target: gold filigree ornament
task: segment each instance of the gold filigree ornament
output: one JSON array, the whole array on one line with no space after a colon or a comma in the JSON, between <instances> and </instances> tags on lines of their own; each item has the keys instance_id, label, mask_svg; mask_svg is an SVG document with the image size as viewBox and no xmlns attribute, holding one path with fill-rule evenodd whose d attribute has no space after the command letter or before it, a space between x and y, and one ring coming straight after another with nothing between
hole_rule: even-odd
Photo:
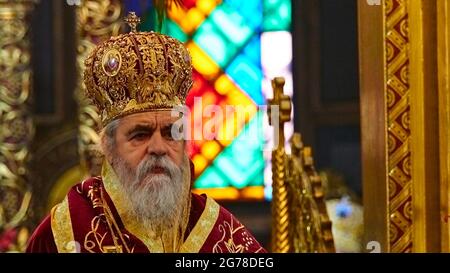
<instances>
[{"instance_id":1,"label":"gold filigree ornament","mask_svg":"<svg viewBox=\"0 0 450 273\"><path fill-rule=\"evenodd\" d=\"M170 110L174 107L184 105L187 94L193 83L192 76L192 63L190 55L183 43L172 37L155 32L136 32L136 27L140 20L135 14L130 14L125 20L130 26L131 32L114 36L95 47L85 61L84 81L86 88L86 95L98 109L101 116L101 120L104 125L115 119L134 113L158 110Z\"/></svg>"},{"instance_id":2,"label":"gold filigree ornament","mask_svg":"<svg viewBox=\"0 0 450 273\"><path fill-rule=\"evenodd\" d=\"M115 49L111 49L108 51L104 53L102 60L102 68L105 74L111 77L112 77L116 76L119 72L122 64L122 59L121 55L119 51Z\"/></svg>"}]
</instances>

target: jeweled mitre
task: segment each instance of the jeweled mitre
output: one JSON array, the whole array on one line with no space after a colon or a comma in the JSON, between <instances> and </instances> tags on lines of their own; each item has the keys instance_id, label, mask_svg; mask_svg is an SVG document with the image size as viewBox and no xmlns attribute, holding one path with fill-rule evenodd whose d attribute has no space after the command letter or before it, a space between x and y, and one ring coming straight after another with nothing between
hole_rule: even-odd
<instances>
[{"instance_id":1,"label":"jeweled mitre","mask_svg":"<svg viewBox=\"0 0 450 273\"><path fill-rule=\"evenodd\" d=\"M85 61L84 81L86 88L86 94L98 108L104 126L111 121L129 114L155 110L171 109L175 106L184 105L187 93L192 85L192 66L190 54L183 44L175 38L155 32L135 32L135 26L130 33L118 35L96 46Z\"/></svg>"}]
</instances>

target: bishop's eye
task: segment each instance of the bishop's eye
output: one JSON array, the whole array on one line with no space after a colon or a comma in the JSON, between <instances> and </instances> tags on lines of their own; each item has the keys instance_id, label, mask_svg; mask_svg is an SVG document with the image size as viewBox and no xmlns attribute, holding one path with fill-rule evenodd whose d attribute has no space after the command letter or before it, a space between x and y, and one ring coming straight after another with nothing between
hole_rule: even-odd
<instances>
[{"instance_id":1,"label":"bishop's eye","mask_svg":"<svg viewBox=\"0 0 450 273\"><path fill-rule=\"evenodd\" d=\"M131 141L138 142L146 140L150 138L152 134L152 132L147 130L138 130L140 131L136 131L130 134L129 139Z\"/></svg>"},{"instance_id":2,"label":"bishop's eye","mask_svg":"<svg viewBox=\"0 0 450 273\"><path fill-rule=\"evenodd\" d=\"M133 135L132 135L131 139L134 140L143 140L147 138L148 137L148 133L137 133Z\"/></svg>"},{"instance_id":3,"label":"bishop's eye","mask_svg":"<svg viewBox=\"0 0 450 273\"><path fill-rule=\"evenodd\" d=\"M174 140L173 136L172 135L172 130L171 132L172 127L173 126L170 125L166 126L162 128L161 129L161 135L164 139L169 140Z\"/></svg>"}]
</instances>

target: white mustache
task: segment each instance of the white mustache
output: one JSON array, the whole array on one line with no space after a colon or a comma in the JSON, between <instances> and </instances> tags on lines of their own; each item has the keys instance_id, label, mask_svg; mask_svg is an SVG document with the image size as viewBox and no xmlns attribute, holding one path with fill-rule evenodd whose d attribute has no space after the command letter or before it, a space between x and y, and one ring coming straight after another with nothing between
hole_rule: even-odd
<instances>
[{"instance_id":1,"label":"white mustache","mask_svg":"<svg viewBox=\"0 0 450 273\"><path fill-rule=\"evenodd\" d=\"M167 177L172 178L176 175L176 172L180 170L178 168L165 154L164 156L148 155L146 159L143 160L138 166L136 170L136 178L140 181L147 177L149 173L151 173L152 169L156 167L159 167L165 170L163 175L169 176Z\"/></svg>"}]
</instances>

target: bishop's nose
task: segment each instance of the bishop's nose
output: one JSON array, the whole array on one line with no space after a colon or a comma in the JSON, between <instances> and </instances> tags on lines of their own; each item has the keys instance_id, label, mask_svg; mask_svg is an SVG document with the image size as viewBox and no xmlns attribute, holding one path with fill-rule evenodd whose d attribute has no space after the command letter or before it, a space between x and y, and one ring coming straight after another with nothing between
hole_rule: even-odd
<instances>
[{"instance_id":1,"label":"bishop's nose","mask_svg":"<svg viewBox=\"0 0 450 273\"><path fill-rule=\"evenodd\" d=\"M152 155L161 156L167 155L168 152L167 145L164 139L161 134L160 130L158 129L153 133L151 138L148 144L147 152Z\"/></svg>"}]
</instances>

